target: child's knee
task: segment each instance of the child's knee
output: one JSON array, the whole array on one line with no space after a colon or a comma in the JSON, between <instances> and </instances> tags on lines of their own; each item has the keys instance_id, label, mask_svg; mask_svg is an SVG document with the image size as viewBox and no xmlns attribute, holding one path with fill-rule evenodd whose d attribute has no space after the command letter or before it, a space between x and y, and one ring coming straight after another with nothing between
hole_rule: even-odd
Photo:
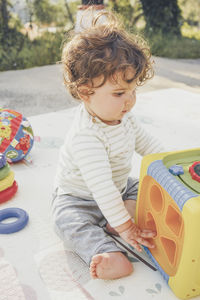
<instances>
[{"instance_id":1,"label":"child's knee","mask_svg":"<svg viewBox=\"0 0 200 300\"><path fill-rule=\"evenodd\" d=\"M124 201L124 204L126 208L131 216L132 217L134 218L135 217L136 207L136 200L128 199Z\"/></svg>"}]
</instances>

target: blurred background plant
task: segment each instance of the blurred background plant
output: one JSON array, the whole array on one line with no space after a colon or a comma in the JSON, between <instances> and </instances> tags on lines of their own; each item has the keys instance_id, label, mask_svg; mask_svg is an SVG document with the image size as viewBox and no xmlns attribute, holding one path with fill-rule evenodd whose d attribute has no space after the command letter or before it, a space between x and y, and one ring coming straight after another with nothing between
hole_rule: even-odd
<instances>
[{"instance_id":1,"label":"blurred background plant","mask_svg":"<svg viewBox=\"0 0 200 300\"><path fill-rule=\"evenodd\" d=\"M0 0L0 71L15 69L21 69L50 64L53 64L60 60L61 52L61 45L67 31L74 28L78 6L88 1L46 0ZM122 20L128 30L134 33L138 33L148 40L153 55L172 58L200 58L200 0L128 0L104 0L105 7L114 10Z\"/></svg>"}]
</instances>

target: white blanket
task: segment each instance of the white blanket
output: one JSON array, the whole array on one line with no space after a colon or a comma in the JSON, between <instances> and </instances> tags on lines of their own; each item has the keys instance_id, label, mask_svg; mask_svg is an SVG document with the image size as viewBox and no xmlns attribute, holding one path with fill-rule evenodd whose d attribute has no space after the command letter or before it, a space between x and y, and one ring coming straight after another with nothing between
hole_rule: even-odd
<instances>
[{"instance_id":1,"label":"white blanket","mask_svg":"<svg viewBox=\"0 0 200 300\"><path fill-rule=\"evenodd\" d=\"M69 249L65 249L62 243L54 232L50 209L51 194L59 147L63 143L65 132L69 127L73 118L73 109L29 117L35 136L35 143L27 162L21 162L11 166L15 174L15 178L19 186L17 194L9 201L0 205L0 209L11 207L19 207L27 211L30 219L28 225L22 230L14 234L0 235L0 300L62 300L71 299L80 300L85 299L92 300L108 300L115 299L129 300L133 299L142 300L155 299L170 300L177 299L161 276L158 271L153 271L143 264L132 257L134 268L134 273L128 277L113 281L95 280L90 279L88 268L80 258ZM169 150L179 150L200 147L200 95L177 89L165 89L139 95L136 107L134 109L138 117L145 127L160 138ZM139 176L141 158L135 155L132 175Z\"/></svg>"}]
</instances>

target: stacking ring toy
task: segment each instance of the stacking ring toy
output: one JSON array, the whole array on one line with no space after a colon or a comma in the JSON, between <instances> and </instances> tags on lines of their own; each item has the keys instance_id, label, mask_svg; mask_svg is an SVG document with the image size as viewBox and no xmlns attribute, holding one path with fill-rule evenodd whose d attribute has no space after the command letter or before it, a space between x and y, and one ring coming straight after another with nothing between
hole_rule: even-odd
<instances>
[{"instance_id":1,"label":"stacking ring toy","mask_svg":"<svg viewBox=\"0 0 200 300\"><path fill-rule=\"evenodd\" d=\"M5 166L7 162L6 158L3 153L0 153L0 168L4 167Z\"/></svg>"},{"instance_id":2,"label":"stacking ring toy","mask_svg":"<svg viewBox=\"0 0 200 300\"><path fill-rule=\"evenodd\" d=\"M16 232L24 228L28 222L29 217L27 213L27 212L22 209L18 208L8 208L0 210L0 234L8 234ZM3 223L1 222L9 218L14 218L12 217L17 218L17 220L11 223Z\"/></svg>"},{"instance_id":3,"label":"stacking ring toy","mask_svg":"<svg viewBox=\"0 0 200 300\"><path fill-rule=\"evenodd\" d=\"M10 187L0 192L0 204L9 200L14 196L17 191L18 187L17 183L18 182L14 181L13 185Z\"/></svg>"},{"instance_id":4,"label":"stacking ring toy","mask_svg":"<svg viewBox=\"0 0 200 300\"><path fill-rule=\"evenodd\" d=\"M14 172L12 171L10 171L9 175L5 178L1 180L0 185L0 192L12 186L14 181Z\"/></svg>"},{"instance_id":5,"label":"stacking ring toy","mask_svg":"<svg viewBox=\"0 0 200 300\"><path fill-rule=\"evenodd\" d=\"M1 180L8 176L10 171L10 167L8 163L4 166L5 167L0 168L0 180Z\"/></svg>"}]
</instances>

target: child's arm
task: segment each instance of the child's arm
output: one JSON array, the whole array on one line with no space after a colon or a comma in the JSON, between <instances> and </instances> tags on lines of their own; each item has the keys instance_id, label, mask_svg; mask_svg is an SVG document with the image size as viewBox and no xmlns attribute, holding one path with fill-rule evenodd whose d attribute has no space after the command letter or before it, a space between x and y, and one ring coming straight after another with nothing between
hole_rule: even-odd
<instances>
[{"instance_id":1,"label":"child's arm","mask_svg":"<svg viewBox=\"0 0 200 300\"><path fill-rule=\"evenodd\" d=\"M122 238L122 239L135 248L139 251L141 252L142 250L141 246L138 244L141 244L145 246L150 248L154 248L154 245L150 242L147 239L155 237L156 233L151 231L152 230L141 230L131 219L119 226L115 227L115 229L119 234Z\"/></svg>"},{"instance_id":2,"label":"child's arm","mask_svg":"<svg viewBox=\"0 0 200 300\"><path fill-rule=\"evenodd\" d=\"M142 127L140 123L134 115L132 115L131 118L135 133L135 151L142 156L143 156L154 153L158 153L166 151L161 143L159 139L156 138L148 132Z\"/></svg>"},{"instance_id":3,"label":"child's arm","mask_svg":"<svg viewBox=\"0 0 200 300\"><path fill-rule=\"evenodd\" d=\"M92 132L92 130L83 130L76 135L73 140L73 149L72 147L74 161L80 171L80 174L86 185L100 209L102 213L112 227L120 225L124 223L130 219L130 216L124 205L121 194L115 184L113 180L113 175L109 159L107 150L105 145L102 141L98 136L98 132Z\"/></svg>"}]
</instances>

